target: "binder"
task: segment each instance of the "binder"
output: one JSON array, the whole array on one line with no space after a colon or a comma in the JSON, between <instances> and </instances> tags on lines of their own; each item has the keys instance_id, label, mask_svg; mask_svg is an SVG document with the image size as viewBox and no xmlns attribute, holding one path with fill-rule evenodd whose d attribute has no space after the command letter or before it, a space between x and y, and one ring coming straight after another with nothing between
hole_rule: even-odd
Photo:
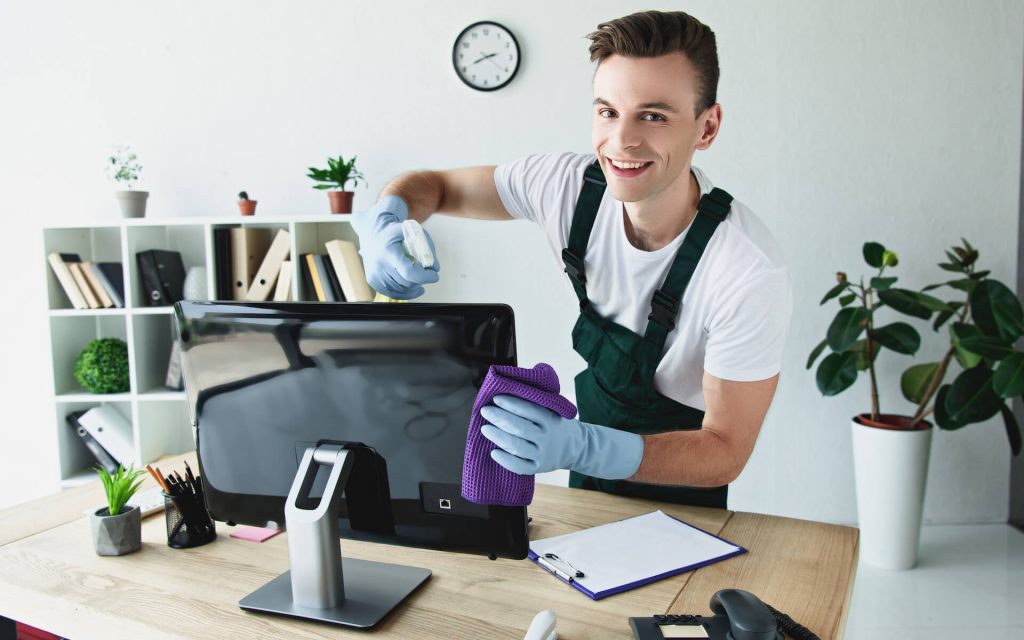
<instances>
[{"instance_id":1,"label":"binder","mask_svg":"<svg viewBox=\"0 0 1024 640\"><path fill-rule=\"evenodd\" d=\"M184 266L179 252L155 249L138 252L136 257L146 302L150 306L167 306L183 299L183 286L185 275Z\"/></svg>"},{"instance_id":2,"label":"binder","mask_svg":"<svg viewBox=\"0 0 1024 640\"><path fill-rule=\"evenodd\" d=\"M322 287L322 282L319 275L318 266L315 260L315 254L305 254L305 260L307 264L313 291L315 294L315 299L322 302L326 301L326 295Z\"/></svg>"},{"instance_id":3,"label":"binder","mask_svg":"<svg viewBox=\"0 0 1024 640\"><path fill-rule=\"evenodd\" d=\"M337 239L326 243L327 250L333 264L346 300L352 302L373 301L374 293L366 279L365 272L355 244L344 240Z\"/></svg>"},{"instance_id":4,"label":"binder","mask_svg":"<svg viewBox=\"0 0 1024 640\"><path fill-rule=\"evenodd\" d=\"M73 276L58 252L52 252L47 255L47 259L53 271L73 308L78 309L88 309L88 304L78 287Z\"/></svg>"},{"instance_id":5,"label":"binder","mask_svg":"<svg viewBox=\"0 0 1024 640\"><path fill-rule=\"evenodd\" d=\"M214 236L215 292L215 299L220 300L233 300L231 240L231 229L227 227L220 227L213 230Z\"/></svg>"},{"instance_id":6,"label":"binder","mask_svg":"<svg viewBox=\"0 0 1024 640\"><path fill-rule=\"evenodd\" d=\"M115 473L120 463L104 449L88 432L84 427L79 424L78 419L84 412L79 411L70 413L66 416L66 420L69 425L81 439L83 443L101 466L102 466L111 474Z\"/></svg>"},{"instance_id":7,"label":"binder","mask_svg":"<svg viewBox=\"0 0 1024 640\"><path fill-rule=\"evenodd\" d=\"M123 269L121 263L111 263L101 262L93 264L95 275L111 299L115 307L122 308L125 306L124 301L124 292Z\"/></svg>"},{"instance_id":8,"label":"binder","mask_svg":"<svg viewBox=\"0 0 1024 640\"><path fill-rule=\"evenodd\" d=\"M321 255L324 263L324 270L327 274L331 289L334 295L336 301L342 302L346 301L343 290L341 288L340 283L337 277L337 274L329 255Z\"/></svg>"},{"instance_id":9,"label":"binder","mask_svg":"<svg viewBox=\"0 0 1024 640\"><path fill-rule=\"evenodd\" d=\"M654 512L572 533L531 542L528 557L544 569L592 599L596 600L745 553L746 549L671 517L659 510Z\"/></svg>"},{"instance_id":10,"label":"binder","mask_svg":"<svg viewBox=\"0 0 1024 640\"><path fill-rule=\"evenodd\" d=\"M180 354L180 345L178 340L172 340L172 345L170 354L168 360L168 365L165 377L165 386L175 390L181 390L184 388Z\"/></svg>"},{"instance_id":11,"label":"binder","mask_svg":"<svg viewBox=\"0 0 1024 640\"><path fill-rule=\"evenodd\" d=\"M302 290L300 293L300 299L306 301L315 301L317 300L311 274L309 268L309 263L307 259L308 254L303 254L298 262L302 281Z\"/></svg>"},{"instance_id":12,"label":"binder","mask_svg":"<svg viewBox=\"0 0 1024 640\"><path fill-rule=\"evenodd\" d=\"M246 295L245 299L251 301L264 301L269 299L272 289L281 270L281 264L290 256L290 233L282 228L277 233L258 270Z\"/></svg>"},{"instance_id":13,"label":"binder","mask_svg":"<svg viewBox=\"0 0 1024 640\"><path fill-rule=\"evenodd\" d=\"M89 308L94 309L100 308L100 304L98 299L92 290L81 268L80 261L76 260L70 261L68 259L69 254L61 254L82 294L87 302Z\"/></svg>"},{"instance_id":14,"label":"binder","mask_svg":"<svg viewBox=\"0 0 1024 640\"><path fill-rule=\"evenodd\" d=\"M270 229L243 227L230 228L232 271L232 300L244 301L259 266L270 245Z\"/></svg>"},{"instance_id":15,"label":"binder","mask_svg":"<svg viewBox=\"0 0 1024 640\"><path fill-rule=\"evenodd\" d=\"M127 466L135 463L134 449L132 441L132 426L128 420L112 406L107 403L88 410L80 415L77 419L79 424L116 460Z\"/></svg>"},{"instance_id":16,"label":"binder","mask_svg":"<svg viewBox=\"0 0 1024 640\"><path fill-rule=\"evenodd\" d=\"M102 283L97 274L94 263L86 261L81 263L80 267L85 277L96 296L102 308L110 308L114 306L113 302Z\"/></svg>"},{"instance_id":17,"label":"binder","mask_svg":"<svg viewBox=\"0 0 1024 640\"><path fill-rule=\"evenodd\" d=\"M330 280L327 274L327 268L322 255L314 254L313 257L315 264L317 274L320 280L320 284L324 294L325 300L329 302L336 302L337 299L331 286Z\"/></svg>"},{"instance_id":18,"label":"binder","mask_svg":"<svg viewBox=\"0 0 1024 640\"><path fill-rule=\"evenodd\" d=\"M290 260L283 260L280 269L278 276L273 298L274 301L286 301L290 300L292 273L292 264Z\"/></svg>"}]
</instances>

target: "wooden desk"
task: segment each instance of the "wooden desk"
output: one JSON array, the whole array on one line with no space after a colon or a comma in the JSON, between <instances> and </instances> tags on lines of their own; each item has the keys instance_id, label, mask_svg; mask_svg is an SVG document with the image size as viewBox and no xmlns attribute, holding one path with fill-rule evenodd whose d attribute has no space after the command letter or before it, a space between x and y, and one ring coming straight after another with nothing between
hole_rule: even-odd
<instances>
[{"instance_id":1,"label":"wooden desk","mask_svg":"<svg viewBox=\"0 0 1024 640\"><path fill-rule=\"evenodd\" d=\"M825 638L842 638L848 611L857 554L857 529L768 516L625 499L600 493L538 484L532 507L531 538L549 537L659 509L749 549L750 553L595 602L526 561L514 561L345 540L341 544L345 556L429 567L434 576L370 634L331 626L245 612L237 607L238 600L288 568L286 533L260 544L231 539L228 527L219 522L216 542L187 551L167 548L163 516L157 515L143 521L143 550L120 558L98 557L93 553L88 521L81 509L102 504L97 486L80 487L48 501L0 511L0 614L75 640L116 637L165 638L443 638L450 640L493 638L521 639L534 614L546 608L557 612L560 639L630 639L627 617L663 612L708 613L708 601L716 590L730 586L750 590Z\"/></svg>"}]
</instances>

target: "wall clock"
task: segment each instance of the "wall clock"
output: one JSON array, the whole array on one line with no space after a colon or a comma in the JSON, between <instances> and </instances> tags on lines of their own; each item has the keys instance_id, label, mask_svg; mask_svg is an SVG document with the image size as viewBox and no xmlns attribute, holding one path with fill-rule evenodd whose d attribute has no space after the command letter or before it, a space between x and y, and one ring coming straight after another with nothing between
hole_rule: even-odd
<instances>
[{"instance_id":1,"label":"wall clock","mask_svg":"<svg viewBox=\"0 0 1024 640\"><path fill-rule=\"evenodd\" d=\"M482 91L492 91L502 88L510 83L518 71L520 60L520 53L517 40L507 28L493 21L482 21L470 25L463 30L456 39L453 47L452 60L456 73L463 82L474 89Z\"/></svg>"}]
</instances>

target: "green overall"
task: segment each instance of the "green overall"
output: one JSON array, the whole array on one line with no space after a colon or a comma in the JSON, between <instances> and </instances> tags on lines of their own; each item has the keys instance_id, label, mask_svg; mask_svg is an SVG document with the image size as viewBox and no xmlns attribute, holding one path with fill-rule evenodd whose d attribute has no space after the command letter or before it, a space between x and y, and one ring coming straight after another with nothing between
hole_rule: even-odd
<instances>
[{"instance_id":1,"label":"green overall","mask_svg":"<svg viewBox=\"0 0 1024 640\"><path fill-rule=\"evenodd\" d=\"M566 269L580 302L580 314L572 333L574 348L589 364L575 379L579 419L585 422L616 428L639 434L651 434L668 431L701 429L704 412L661 395L654 388L654 374L663 354L666 337L674 328L682 297L707 244L718 225L729 213L732 196L717 187L700 199L697 212L662 286L654 293L645 334L641 336L599 315L587 297L584 257L606 184L600 165L596 162L586 169L583 186L575 209L567 248L561 253ZM701 488L657 485L616 480L606 480L571 472L569 486L682 504L726 508L728 486Z\"/></svg>"}]
</instances>

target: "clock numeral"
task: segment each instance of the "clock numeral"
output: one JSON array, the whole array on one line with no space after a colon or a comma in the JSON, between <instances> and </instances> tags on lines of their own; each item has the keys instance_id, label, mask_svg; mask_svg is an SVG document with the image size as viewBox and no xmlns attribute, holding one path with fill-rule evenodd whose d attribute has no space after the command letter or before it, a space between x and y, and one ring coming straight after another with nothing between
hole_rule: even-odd
<instances>
[{"instance_id":1,"label":"clock numeral","mask_svg":"<svg viewBox=\"0 0 1024 640\"><path fill-rule=\"evenodd\" d=\"M474 75L476 74L472 75L472 79L475 80L476 80L476 75Z\"/></svg>"},{"instance_id":2,"label":"clock numeral","mask_svg":"<svg viewBox=\"0 0 1024 640\"><path fill-rule=\"evenodd\" d=\"M478 36L479 34L474 32L473 34L472 32L472 38L474 39L478 38Z\"/></svg>"},{"instance_id":3,"label":"clock numeral","mask_svg":"<svg viewBox=\"0 0 1024 640\"><path fill-rule=\"evenodd\" d=\"M465 43L462 43L463 48L469 48L470 44L467 42L463 42Z\"/></svg>"},{"instance_id":4,"label":"clock numeral","mask_svg":"<svg viewBox=\"0 0 1024 640\"><path fill-rule=\"evenodd\" d=\"M463 66L462 69L463 72L465 73L467 71L467 67Z\"/></svg>"},{"instance_id":5,"label":"clock numeral","mask_svg":"<svg viewBox=\"0 0 1024 640\"><path fill-rule=\"evenodd\" d=\"M483 84L485 85L485 86L489 84L488 80L486 79L485 79Z\"/></svg>"},{"instance_id":6,"label":"clock numeral","mask_svg":"<svg viewBox=\"0 0 1024 640\"><path fill-rule=\"evenodd\" d=\"M500 75L496 75L495 77L496 81L500 81Z\"/></svg>"},{"instance_id":7,"label":"clock numeral","mask_svg":"<svg viewBox=\"0 0 1024 640\"><path fill-rule=\"evenodd\" d=\"M484 29L482 34L486 36L489 35L490 31L489 29Z\"/></svg>"},{"instance_id":8,"label":"clock numeral","mask_svg":"<svg viewBox=\"0 0 1024 640\"><path fill-rule=\"evenodd\" d=\"M510 48L510 44L511 44L510 42L506 42L506 48Z\"/></svg>"},{"instance_id":9,"label":"clock numeral","mask_svg":"<svg viewBox=\"0 0 1024 640\"><path fill-rule=\"evenodd\" d=\"M509 54L508 59L511 60L513 59L513 55L511 54Z\"/></svg>"},{"instance_id":10,"label":"clock numeral","mask_svg":"<svg viewBox=\"0 0 1024 640\"><path fill-rule=\"evenodd\" d=\"M505 69L506 74L508 71L509 73L509 69L507 66Z\"/></svg>"}]
</instances>

